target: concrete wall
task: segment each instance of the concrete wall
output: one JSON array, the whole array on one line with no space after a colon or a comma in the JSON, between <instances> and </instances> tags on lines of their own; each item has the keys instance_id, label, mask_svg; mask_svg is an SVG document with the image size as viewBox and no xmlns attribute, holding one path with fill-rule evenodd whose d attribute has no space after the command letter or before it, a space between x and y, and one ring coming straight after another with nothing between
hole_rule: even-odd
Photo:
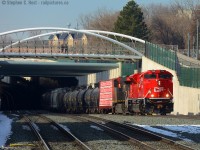
<instances>
[{"instance_id":1,"label":"concrete wall","mask_svg":"<svg viewBox=\"0 0 200 150\"><path fill-rule=\"evenodd\" d=\"M119 67L119 68L108 70L110 71L105 71L97 73L87 75L87 76L76 77L79 81L79 86L84 85L90 85L90 84L94 85L94 83L96 83L102 80L106 80L116 78L120 76L121 76L121 69L122 71L121 67L122 67L121 63L118 63Z\"/></svg>"},{"instance_id":2,"label":"concrete wall","mask_svg":"<svg viewBox=\"0 0 200 150\"><path fill-rule=\"evenodd\" d=\"M173 86L174 104L174 111L172 114L178 115L176 114L186 115L191 114L195 115L200 114L200 89L187 87L181 86L180 85L175 71L167 68L161 65L156 63L145 57L143 57L142 60L142 71L144 71L154 69L164 69L169 71L174 75L173 79L173 83L174 87Z\"/></svg>"}]
</instances>

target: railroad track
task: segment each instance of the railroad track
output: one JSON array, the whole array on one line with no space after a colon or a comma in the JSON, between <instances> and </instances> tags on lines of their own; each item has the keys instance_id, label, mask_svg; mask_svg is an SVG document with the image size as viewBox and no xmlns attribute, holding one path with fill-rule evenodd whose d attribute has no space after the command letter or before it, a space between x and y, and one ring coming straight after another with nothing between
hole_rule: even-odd
<instances>
[{"instance_id":1,"label":"railroad track","mask_svg":"<svg viewBox=\"0 0 200 150\"><path fill-rule=\"evenodd\" d=\"M40 149L47 150L54 150L59 149L59 150L63 149L74 150L91 150L90 148L81 141L65 128L52 120L44 116L40 115L28 115L24 116L29 124L29 125L35 134L37 136Z\"/></svg>"},{"instance_id":2,"label":"railroad track","mask_svg":"<svg viewBox=\"0 0 200 150\"><path fill-rule=\"evenodd\" d=\"M110 130L110 129L113 130L115 129L114 133L115 132L119 133L119 135L124 135L132 141L130 142L137 143L138 145L138 146L143 148L144 149L155 149L170 150L168 149L175 150L195 150L189 147L175 142L171 140L156 134L149 132L145 130L140 129L131 125L127 123L123 124L116 122L93 116L85 115L81 115L80 118L88 120L93 122Z\"/></svg>"},{"instance_id":3,"label":"railroad track","mask_svg":"<svg viewBox=\"0 0 200 150\"><path fill-rule=\"evenodd\" d=\"M92 118L85 117L81 116L69 116L72 118L78 120L87 121L92 123L96 125L101 128L109 134L110 134L116 138L117 139L125 141L128 141L134 148L135 149L152 150L157 150L151 146L148 145L142 141L136 140L138 139L133 138L130 136L121 132L118 130L116 130L104 124L101 123L103 122L96 121Z\"/></svg>"}]
</instances>

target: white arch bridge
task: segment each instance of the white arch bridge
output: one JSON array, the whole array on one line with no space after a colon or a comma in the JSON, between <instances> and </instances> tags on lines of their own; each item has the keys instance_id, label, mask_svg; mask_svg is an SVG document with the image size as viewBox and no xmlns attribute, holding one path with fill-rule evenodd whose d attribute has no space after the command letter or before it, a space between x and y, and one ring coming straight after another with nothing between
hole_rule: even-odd
<instances>
[{"instance_id":1,"label":"white arch bridge","mask_svg":"<svg viewBox=\"0 0 200 150\"><path fill-rule=\"evenodd\" d=\"M16 30L0 33L0 65L1 67L0 74L5 75L37 75L39 74L44 76L48 75L53 76L57 75L58 76L84 75L89 73L93 73L111 69L112 68L117 68L116 62L130 62L134 62L141 59L144 54L145 50L145 41L137 38L117 33L107 31L91 30L81 30L65 28L51 27L39 27L37 28L29 28ZM41 73L41 70L49 69L49 66L52 66L50 71L46 71L46 73ZM70 38L71 37L73 42L70 43ZM37 69L39 65L40 69ZM110 62L115 62L114 64ZM17 60L19 61L12 61ZM67 62L69 63L62 63ZM83 63L76 63L81 62Z\"/></svg>"}]
</instances>

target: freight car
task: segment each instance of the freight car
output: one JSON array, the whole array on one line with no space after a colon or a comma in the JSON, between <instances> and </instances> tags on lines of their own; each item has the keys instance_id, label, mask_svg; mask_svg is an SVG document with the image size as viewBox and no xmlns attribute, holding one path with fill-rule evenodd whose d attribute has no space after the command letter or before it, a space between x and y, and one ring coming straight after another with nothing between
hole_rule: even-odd
<instances>
[{"instance_id":1,"label":"freight car","mask_svg":"<svg viewBox=\"0 0 200 150\"><path fill-rule=\"evenodd\" d=\"M154 113L164 115L173 111L173 89L172 74L165 70L150 70L140 73L133 74L129 76L125 77L120 77L113 79L105 81L101 81L96 84L94 88L90 86L87 88L82 88L67 90L55 90L51 92L51 96L47 92L45 98L51 98L50 105L47 99L43 100L46 104L53 108L57 106L62 106L64 103L64 110L69 113L110 113L108 112L117 113L129 113L133 114L135 113L146 114L150 114ZM56 99L58 91L62 93L65 92L65 93L59 95L64 95L63 101Z\"/></svg>"}]
</instances>

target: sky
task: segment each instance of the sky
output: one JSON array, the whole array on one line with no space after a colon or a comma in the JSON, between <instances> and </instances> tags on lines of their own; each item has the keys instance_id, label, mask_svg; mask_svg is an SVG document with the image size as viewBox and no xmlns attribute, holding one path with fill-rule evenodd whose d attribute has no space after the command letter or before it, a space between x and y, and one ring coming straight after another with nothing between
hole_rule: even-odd
<instances>
[{"instance_id":1,"label":"sky","mask_svg":"<svg viewBox=\"0 0 200 150\"><path fill-rule=\"evenodd\" d=\"M129 0L0 0L0 32L10 31L11 30L24 28L37 27L68 27L69 24L71 24L70 28L76 28L79 21L80 16L96 12L99 9L105 8L114 11L118 11L122 10ZM134 0L139 5L147 5L151 3L155 3L168 4L172 0ZM77 27L80 28L80 25Z\"/></svg>"},{"instance_id":2,"label":"sky","mask_svg":"<svg viewBox=\"0 0 200 150\"><path fill-rule=\"evenodd\" d=\"M176 125L161 124L154 126L144 125L138 124L134 124L132 125L136 125L153 132L158 133L183 140L189 142L196 142L184 136L186 134L184 133L195 134L200 134L200 125L188 125L184 124ZM8 118L8 117L0 112L0 150L2 146L3 147L6 147L6 142L12 134L11 125L13 120ZM99 127L92 125L89 127L103 132L104 130ZM31 132L30 128L27 126L22 126L23 131L24 130L28 130ZM61 124L59 125L65 128L65 130L71 131L70 130L68 127ZM13 114L16 118L18 116L14 114ZM52 129L57 129L52 127ZM159 129L162 127L164 129ZM36 124L36 128L38 128Z\"/></svg>"}]
</instances>

